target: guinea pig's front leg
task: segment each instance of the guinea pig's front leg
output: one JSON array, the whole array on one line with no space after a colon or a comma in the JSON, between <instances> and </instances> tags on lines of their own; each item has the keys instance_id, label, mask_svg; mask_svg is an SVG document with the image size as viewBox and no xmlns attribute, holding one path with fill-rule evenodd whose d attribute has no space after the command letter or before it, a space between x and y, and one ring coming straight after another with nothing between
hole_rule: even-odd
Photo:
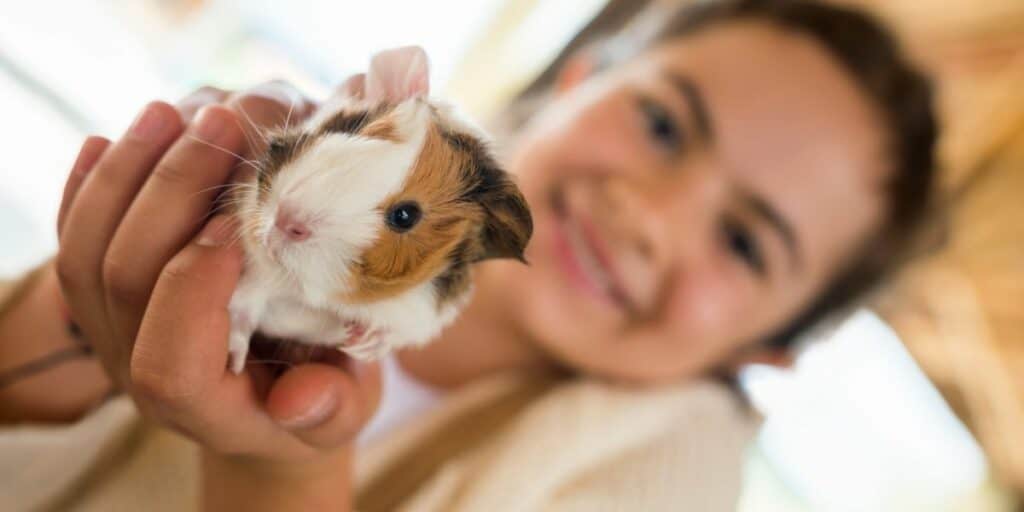
<instances>
[{"instance_id":1,"label":"guinea pig's front leg","mask_svg":"<svg viewBox=\"0 0 1024 512\"><path fill-rule=\"evenodd\" d=\"M251 337L258 327L266 306L267 298L254 286L248 286L244 281L233 294L229 307L231 326L228 343L228 365L231 371L237 375L243 371L249 348Z\"/></svg>"}]
</instances>

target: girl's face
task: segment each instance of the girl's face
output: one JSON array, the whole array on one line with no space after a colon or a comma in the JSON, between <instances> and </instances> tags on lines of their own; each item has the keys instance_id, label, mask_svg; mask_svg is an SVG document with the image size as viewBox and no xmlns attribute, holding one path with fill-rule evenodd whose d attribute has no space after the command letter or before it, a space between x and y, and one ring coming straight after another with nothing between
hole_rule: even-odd
<instances>
[{"instance_id":1,"label":"girl's face","mask_svg":"<svg viewBox=\"0 0 1024 512\"><path fill-rule=\"evenodd\" d=\"M737 22L712 28L663 45L619 67L584 79L585 62L578 60L563 73L560 96L528 127L512 163L533 211L536 227L527 255L530 266L502 265L499 286L517 325L545 351L576 369L613 378L642 382L656 382L700 373L730 360L786 324L815 298L884 218L883 192L888 162L879 112L838 61L811 38L754 22Z\"/></svg>"}]
</instances>

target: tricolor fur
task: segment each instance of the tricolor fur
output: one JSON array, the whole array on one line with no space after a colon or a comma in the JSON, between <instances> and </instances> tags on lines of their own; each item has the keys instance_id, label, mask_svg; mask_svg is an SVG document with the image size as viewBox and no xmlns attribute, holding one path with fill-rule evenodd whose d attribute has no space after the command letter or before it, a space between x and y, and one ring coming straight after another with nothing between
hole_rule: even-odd
<instances>
[{"instance_id":1,"label":"tricolor fur","mask_svg":"<svg viewBox=\"0 0 1024 512\"><path fill-rule=\"evenodd\" d=\"M316 344L335 345L356 357L375 357L397 347L427 342L452 320L469 297L471 285L469 264L490 258L520 258L532 231L529 211L518 189L491 156L482 133L460 118L448 105L426 98L426 62L418 48L391 51L376 57L366 80L366 90L325 107L302 126L274 133L254 182L235 198L248 260L243 279L232 301L231 367L241 372L251 334L257 329L267 335ZM394 207L410 209L421 211L418 223L406 231L395 229L387 220ZM311 232L307 240L293 241L279 228L282 213Z\"/></svg>"}]
</instances>

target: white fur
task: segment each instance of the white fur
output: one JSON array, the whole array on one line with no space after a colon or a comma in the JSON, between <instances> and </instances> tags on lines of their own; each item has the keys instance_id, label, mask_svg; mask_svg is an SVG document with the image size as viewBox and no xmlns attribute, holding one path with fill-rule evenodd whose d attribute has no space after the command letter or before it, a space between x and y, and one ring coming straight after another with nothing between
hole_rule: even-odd
<instances>
[{"instance_id":1,"label":"white fur","mask_svg":"<svg viewBox=\"0 0 1024 512\"><path fill-rule=\"evenodd\" d=\"M229 306L233 322L229 343L230 367L237 374L243 369L251 335L257 330L269 335L313 344L334 345L358 358L375 358L397 347L425 343L453 320L462 304L448 304L439 311L435 288L429 280L393 298L363 305L342 304L338 297L350 290L347 271L386 228L383 213L376 208L384 199L400 189L410 173L423 144L430 120L430 107L421 99L410 99L399 105L394 112L400 143L343 134L331 134L318 141L276 175L265 205L258 205L255 189L249 192L239 213L242 219L258 219L251 229L255 236L246 238L247 267ZM313 233L308 240L290 244L273 226L279 206L288 205ZM350 336L348 325L354 319L370 329L358 346L340 346Z\"/></svg>"}]
</instances>

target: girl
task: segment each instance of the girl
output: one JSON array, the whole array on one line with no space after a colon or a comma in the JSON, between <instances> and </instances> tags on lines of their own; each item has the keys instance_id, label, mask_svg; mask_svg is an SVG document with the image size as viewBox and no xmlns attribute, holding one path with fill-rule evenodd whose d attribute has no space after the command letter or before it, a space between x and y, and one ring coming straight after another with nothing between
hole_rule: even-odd
<instances>
[{"instance_id":1,"label":"girl","mask_svg":"<svg viewBox=\"0 0 1024 512\"><path fill-rule=\"evenodd\" d=\"M51 471L46 480L21 478L5 484L23 505L177 510L199 503L212 510L724 510L736 507L743 449L758 424L727 383L744 362L784 362L788 343L810 326L847 306L900 260L925 212L932 180L935 130L929 86L875 21L850 10L797 0L710 2L671 13L651 37L622 39L577 53L564 62L542 105L523 128L508 162L531 206L536 228L523 265L494 262L478 267L475 300L436 342L383 361L385 394L380 402L380 373L374 365L297 364L275 380L257 367L238 377L225 373L227 320L225 308L241 267L239 249L227 243L235 227L221 216L202 226L215 186L228 178L234 160L209 145L241 151L244 139L232 116L240 101L273 125L289 108L251 98L206 106L194 121L167 104L151 103L125 136L112 144L98 137L87 140L66 189L60 222L61 246L54 270L46 268L9 311L7 325L44 324L56 283L116 387L133 397L138 414L125 399L110 401L62 434L61 442L78 439L93 452L82 463L53 465L56 440L28 451L5 435L0 450L17 452ZM196 441L186 439L137 420L140 415Z\"/></svg>"}]
</instances>

